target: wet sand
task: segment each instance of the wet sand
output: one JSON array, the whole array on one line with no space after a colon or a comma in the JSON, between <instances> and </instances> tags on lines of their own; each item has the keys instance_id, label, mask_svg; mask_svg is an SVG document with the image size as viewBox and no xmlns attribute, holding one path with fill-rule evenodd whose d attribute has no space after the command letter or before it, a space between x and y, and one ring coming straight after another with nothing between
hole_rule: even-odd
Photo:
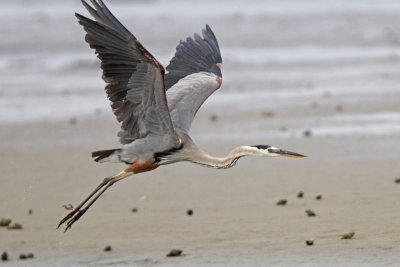
<instances>
[{"instance_id":1,"label":"wet sand","mask_svg":"<svg viewBox=\"0 0 400 267\"><path fill-rule=\"evenodd\" d=\"M28 264L83 265L133 264L140 265L237 265L342 265L393 265L398 261L400 217L397 212L399 185L394 183L394 178L399 175L397 154L400 149L399 137L380 138L366 137L324 138L310 137L268 140L270 144L307 154L306 159L283 159L243 158L234 168L227 170L213 170L187 163L161 167L152 172L131 177L116 184L66 233L56 229L57 222L67 213L61 206L70 203L75 205L89 193L104 177L117 172L125 166L117 164L99 164L91 161L89 151L105 146L96 129L111 133L115 130L113 121L105 122L101 119L80 120L74 125L66 122L3 127L1 140L9 140L1 148L4 158L1 163L2 183L0 196L2 216L23 224L23 230L8 230L1 228L1 250L6 250L12 256L11 266L26 263L16 259L19 253L33 251L37 257ZM220 155L227 153L235 144L231 142L199 142L210 153ZM165 254L172 248L184 249L184 257L166 259ZM352 231L356 233L353 240L341 240L339 235ZM304 211L310 208L316 211L317 217L307 217ZM277 206L276 202L283 198L289 201L285 206ZM306 247L305 240L311 238L315 240L314 246ZM102 252L106 245L112 245L113 252ZM186 216L186 209L193 209L193 216ZM299 191L305 192L302 199L296 198ZM315 200L315 194L322 194L322 200ZM207 126L211 130L214 122L208 121ZM138 209L137 213L130 212L134 206ZM32 215L27 214L29 209L34 210ZM81 140L93 140L87 144Z\"/></svg>"}]
</instances>

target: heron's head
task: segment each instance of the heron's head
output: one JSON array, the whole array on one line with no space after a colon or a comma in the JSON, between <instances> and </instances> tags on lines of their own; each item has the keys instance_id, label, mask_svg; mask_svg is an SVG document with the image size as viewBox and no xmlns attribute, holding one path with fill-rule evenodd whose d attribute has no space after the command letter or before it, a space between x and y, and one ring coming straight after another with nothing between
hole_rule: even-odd
<instances>
[{"instance_id":1,"label":"heron's head","mask_svg":"<svg viewBox=\"0 0 400 267\"><path fill-rule=\"evenodd\" d=\"M252 146L252 147L257 149L257 153L259 156L270 157L275 157L279 156L286 157L305 157L307 156L303 155L293 152L280 149L279 148L267 145L254 145L256 146Z\"/></svg>"}]
</instances>

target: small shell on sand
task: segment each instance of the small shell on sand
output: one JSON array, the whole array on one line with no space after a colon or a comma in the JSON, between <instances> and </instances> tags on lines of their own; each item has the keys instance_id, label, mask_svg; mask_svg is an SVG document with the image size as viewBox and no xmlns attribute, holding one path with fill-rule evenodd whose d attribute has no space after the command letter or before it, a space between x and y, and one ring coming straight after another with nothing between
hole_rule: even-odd
<instances>
[{"instance_id":1,"label":"small shell on sand","mask_svg":"<svg viewBox=\"0 0 400 267\"><path fill-rule=\"evenodd\" d=\"M173 249L165 256L169 257L173 257L180 256L182 254L182 250L178 249Z\"/></svg>"},{"instance_id":2,"label":"small shell on sand","mask_svg":"<svg viewBox=\"0 0 400 267\"><path fill-rule=\"evenodd\" d=\"M355 233L356 232L348 232L350 233L346 233L342 235L341 239L352 239L354 237Z\"/></svg>"},{"instance_id":3,"label":"small shell on sand","mask_svg":"<svg viewBox=\"0 0 400 267\"><path fill-rule=\"evenodd\" d=\"M305 209L305 213L310 217L312 217L316 216L316 214L313 210L309 209L308 209L306 211Z\"/></svg>"},{"instance_id":4,"label":"small shell on sand","mask_svg":"<svg viewBox=\"0 0 400 267\"><path fill-rule=\"evenodd\" d=\"M143 195L138 199L141 201L146 201L148 199L147 195Z\"/></svg>"},{"instance_id":5,"label":"small shell on sand","mask_svg":"<svg viewBox=\"0 0 400 267\"><path fill-rule=\"evenodd\" d=\"M134 213L138 212L138 208L134 207L130 210Z\"/></svg>"},{"instance_id":6,"label":"small shell on sand","mask_svg":"<svg viewBox=\"0 0 400 267\"><path fill-rule=\"evenodd\" d=\"M287 200L286 199L282 199L280 200L275 204L278 205L286 205L287 204Z\"/></svg>"},{"instance_id":7,"label":"small shell on sand","mask_svg":"<svg viewBox=\"0 0 400 267\"><path fill-rule=\"evenodd\" d=\"M311 246L314 244L314 240L313 239L309 239L305 241L306 245Z\"/></svg>"},{"instance_id":8,"label":"small shell on sand","mask_svg":"<svg viewBox=\"0 0 400 267\"><path fill-rule=\"evenodd\" d=\"M10 225L8 224L10 224L12 220L10 219L2 218L0 221L0 227L6 227Z\"/></svg>"},{"instance_id":9,"label":"small shell on sand","mask_svg":"<svg viewBox=\"0 0 400 267\"><path fill-rule=\"evenodd\" d=\"M297 195L297 198L303 198L304 194L301 190Z\"/></svg>"},{"instance_id":10,"label":"small shell on sand","mask_svg":"<svg viewBox=\"0 0 400 267\"><path fill-rule=\"evenodd\" d=\"M23 228L21 224L19 223L14 223L13 225L9 225L7 228L7 229L12 230L21 230Z\"/></svg>"},{"instance_id":11,"label":"small shell on sand","mask_svg":"<svg viewBox=\"0 0 400 267\"><path fill-rule=\"evenodd\" d=\"M315 197L315 199L319 200L322 199L322 194L317 194Z\"/></svg>"},{"instance_id":12,"label":"small shell on sand","mask_svg":"<svg viewBox=\"0 0 400 267\"><path fill-rule=\"evenodd\" d=\"M394 182L396 183L400 183L400 177L399 177L395 179Z\"/></svg>"}]
</instances>

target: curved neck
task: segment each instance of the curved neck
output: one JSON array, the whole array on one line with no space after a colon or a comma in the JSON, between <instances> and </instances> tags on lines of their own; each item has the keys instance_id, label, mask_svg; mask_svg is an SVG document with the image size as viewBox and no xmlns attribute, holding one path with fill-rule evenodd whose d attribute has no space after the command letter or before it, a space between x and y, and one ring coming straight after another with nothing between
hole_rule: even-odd
<instances>
[{"instance_id":1,"label":"curved neck","mask_svg":"<svg viewBox=\"0 0 400 267\"><path fill-rule=\"evenodd\" d=\"M225 157L214 157L210 155L203 151L196 157L191 160L192 162L203 165L204 166L211 167L219 169L224 169L229 168L234 166L239 158L244 156L253 155L258 155L257 150L256 148L248 146L239 146L234 149Z\"/></svg>"}]
</instances>

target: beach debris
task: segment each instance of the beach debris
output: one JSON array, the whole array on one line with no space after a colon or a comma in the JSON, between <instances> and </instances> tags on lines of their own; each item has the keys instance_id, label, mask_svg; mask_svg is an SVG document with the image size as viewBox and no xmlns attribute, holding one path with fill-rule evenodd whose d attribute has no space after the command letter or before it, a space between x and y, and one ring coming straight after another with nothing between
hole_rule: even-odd
<instances>
[{"instance_id":1,"label":"beach debris","mask_svg":"<svg viewBox=\"0 0 400 267\"><path fill-rule=\"evenodd\" d=\"M178 249L173 249L165 256L170 257L176 257L181 255L182 254L182 250Z\"/></svg>"},{"instance_id":2,"label":"beach debris","mask_svg":"<svg viewBox=\"0 0 400 267\"><path fill-rule=\"evenodd\" d=\"M394 182L396 183L400 183L400 177L399 177L395 179Z\"/></svg>"},{"instance_id":3,"label":"beach debris","mask_svg":"<svg viewBox=\"0 0 400 267\"><path fill-rule=\"evenodd\" d=\"M209 120L214 122L218 120L218 116L214 114L209 116Z\"/></svg>"},{"instance_id":4,"label":"beach debris","mask_svg":"<svg viewBox=\"0 0 400 267\"><path fill-rule=\"evenodd\" d=\"M105 247L104 250L104 251L108 251L106 252L111 251L112 251L112 247L109 245Z\"/></svg>"},{"instance_id":5,"label":"beach debris","mask_svg":"<svg viewBox=\"0 0 400 267\"><path fill-rule=\"evenodd\" d=\"M303 198L304 194L301 190L297 195L297 198Z\"/></svg>"},{"instance_id":6,"label":"beach debris","mask_svg":"<svg viewBox=\"0 0 400 267\"><path fill-rule=\"evenodd\" d=\"M146 201L148 199L147 195L143 195L138 199L141 201Z\"/></svg>"},{"instance_id":7,"label":"beach debris","mask_svg":"<svg viewBox=\"0 0 400 267\"><path fill-rule=\"evenodd\" d=\"M355 233L356 232L348 232L350 233L346 233L341 236L341 239L352 239L354 237Z\"/></svg>"},{"instance_id":8,"label":"beach debris","mask_svg":"<svg viewBox=\"0 0 400 267\"><path fill-rule=\"evenodd\" d=\"M188 217L189 216L193 215L193 210L192 209L188 209L186 213L187 213Z\"/></svg>"},{"instance_id":9,"label":"beach debris","mask_svg":"<svg viewBox=\"0 0 400 267\"><path fill-rule=\"evenodd\" d=\"M310 137L311 135L311 130L307 129L303 132L303 135L306 137Z\"/></svg>"},{"instance_id":10,"label":"beach debris","mask_svg":"<svg viewBox=\"0 0 400 267\"><path fill-rule=\"evenodd\" d=\"M19 223L15 223L13 224L8 226L7 229L12 230L21 230L23 228L21 224Z\"/></svg>"},{"instance_id":11,"label":"beach debris","mask_svg":"<svg viewBox=\"0 0 400 267\"><path fill-rule=\"evenodd\" d=\"M34 258L34 254L31 252L26 255L28 259L29 258Z\"/></svg>"},{"instance_id":12,"label":"beach debris","mask_svg":"<svg viewBox=\"0 0 400 267\"><path fill-rule=\"evenodd\" d=\"M263 111L261 114L262 117L270 118L275 116L275 113L271 111Z\"/></svg>"},{"instance_id":13,"label":"beach debris","mask_svg":"<svg viewBox=\"0 0 400 267\"><path fill-rule=\"evenodd\" d=\"M305 242L307 246L312 246L314 244L314 240L313 239L309 239L305 241Z\"/></svg>"},{"instance_id":14,"label":"beach debris","mask_svg":"<svg viewBox=\"0 0 400 267\"><path fill-rule=\"evenodd\" d=\"M67 210L73 210L74 209L72 204L69 204L61 206L63 207Z\"/></svg>"},{"instance_id":15,"label":"beach debris","mask_svg":"<svg viewBox=\"0 0 400 267\"><path fill-rule=\"evenodd\" d=\"M134 207L131 209L131 212L135 213L138 212L138 208Z\"/></svg>"},{"instance_id":16,"label":"beach debris","mask_svg":"<svg viewBox=\"0 0 400 267\"><path fill-rule=\"evenodd\" d=\"M33 210L31 209L29 209L28 212L29 215L32 215L33 214Z\"/></svg>"},{"instance_id":17,"label":"beach debris","mask_svg":"<svg viewBox=\"0 0 400 267\"><path fill-rule=\"evenodd\" d=\"M322 194L317 194L315 197L315 199L319 200L322 199Z\"/></svg>"},{"instance_id":18,"label":"beach debris","mask_svg":"<svg viewBox=\"0 0 400 267\"><path fill-rule=\"evenodd\" d=\"M10 219L2 218L0 221L0 227L8 227L12 220Z\"/></svg>"},{"instance_id":19,"label":"beach debris","mask_svg":"<svg viewBox=\"0 0 400 267\"><path fill-rule=\"evenodd\" d=\"M337 105L335 108L337 112L343 112L343 106L341 105Z\"/></svg>"},{"instance_id":20,"label":"beach debris","mask_svg":"<svg viewBox=\"0 0 400 267\"><path fill-rule=\"evenodd\" d=\"M287 199L283 199L279 200L276 204L277 205L286 205L287 203Z\"/></svg>"},{"instance_id":21,"label":"beach debris","mask_svg":"<svg viewBox=\"0 0 400 267\"><path fill-rule=\"evenodd\" d=\"M3 261L7 261L8 259L8 254L5 250L1 255L1 260Z\"/></svg>"},{"instance_id":22,"label":"beach debris","mask_svg":"<svg viewBox=\"0 0 400 267\"><path fill-rule=\"evenodd\" d=\"M305 213L310 217L315 217L316 215L316 214L312 209L309 209L305 210Z\"/></svg>"},{"instance_id":23,"label":"beach debris","mask_svg":"<svg viewBox=\"0 0 400 267\"><path fill-rule=\"evenodd\" d=\"M27 255L25 254L20 254L19 257L19 259L23 260L27 259Z\"/></svg>"}]
</instances>

